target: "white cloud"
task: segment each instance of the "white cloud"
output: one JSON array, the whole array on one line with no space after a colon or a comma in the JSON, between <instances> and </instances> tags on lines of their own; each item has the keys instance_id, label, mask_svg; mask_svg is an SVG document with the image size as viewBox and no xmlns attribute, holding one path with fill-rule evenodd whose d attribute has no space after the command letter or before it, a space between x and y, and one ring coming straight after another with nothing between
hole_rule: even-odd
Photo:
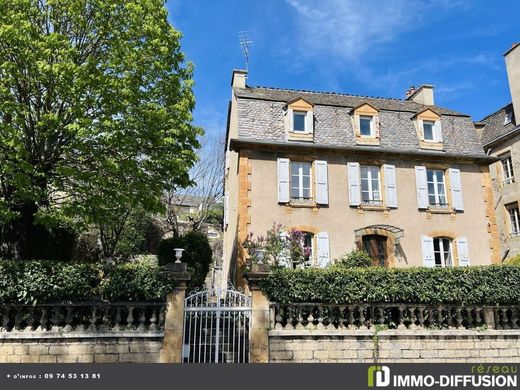
<instances>
[{"instance_id":1,"label":"white cloud","mask_svg":"<svg viewBox=\"0 0 520 390\"><path fill-rule=\"evenodd\" d=\"M285 0L296 11L298 23L298 34L302 44L299 48L308 57L320 55L324 53L330 54L344 61L356 61L362 54L383 43L392 41L403 32L411 30L420 20L417 2L409 0L382 1L326 0L318 2L307 0Z\"/></svg>"}]
</instances>

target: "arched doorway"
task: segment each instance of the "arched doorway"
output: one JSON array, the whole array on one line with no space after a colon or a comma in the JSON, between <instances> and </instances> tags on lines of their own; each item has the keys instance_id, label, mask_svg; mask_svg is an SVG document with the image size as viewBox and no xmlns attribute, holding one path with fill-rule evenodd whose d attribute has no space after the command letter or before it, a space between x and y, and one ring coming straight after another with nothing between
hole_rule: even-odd
<instances>
[{"instance_id":1,"label":"arched doorway","mask_svg":"<svg viewBox=\"0 0 520 390\"><path fill-rule=\"evenodd\" d=\"M394 226L380 224L382 225L373 225L355 230L355 240L358 248L367 252L373 260L372 265L390 267L394 266L397 260L396 255L397 246L399 245L401 239L404 235L403 229Z\"/></svg>"},{"instance_id":2,"label":"arched doorway","mask_svg":"<svg viewBox=\"0 0 520 390\"><path fill-rule=\"evenodd\" d=\"M380 235L371 234L362 236L362 244L363 248L369 255L372 259L372 266L388 266L388 258L387 237Z\"/></svg>"}]
</instances>

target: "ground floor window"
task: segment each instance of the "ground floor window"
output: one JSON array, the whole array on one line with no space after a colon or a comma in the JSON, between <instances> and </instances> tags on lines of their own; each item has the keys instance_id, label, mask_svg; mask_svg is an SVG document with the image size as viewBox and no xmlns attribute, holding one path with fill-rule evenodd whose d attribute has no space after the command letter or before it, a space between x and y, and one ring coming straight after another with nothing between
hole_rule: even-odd
<instances>
[{"instance_id":1,"label":"ground floor window","mask_svg":"<svg viewBox=\"0 0 520 390\"><path fill-rule=\"evenodd\" d=\"M437 237L433 239L434 252L435 264L436 267L453 267L452 244L452 240L448 238L441 237Z\"/></svg>"}]
</instances>

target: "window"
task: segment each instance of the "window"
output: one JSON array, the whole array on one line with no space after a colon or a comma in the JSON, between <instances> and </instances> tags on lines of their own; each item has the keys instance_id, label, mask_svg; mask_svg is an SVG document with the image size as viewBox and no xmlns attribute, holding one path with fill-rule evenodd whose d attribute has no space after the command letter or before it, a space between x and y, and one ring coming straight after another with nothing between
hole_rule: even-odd
<instances>
[{"instance_id":1,"label":"window","mask_svg":"<svg viewBox=\"0 0 520 390\"><path fill-rule=\"evenodd\" d=\"M450 238L437 237L433 239L434 254L435 264L436 267L453 267L452 252L451 246L452 242Z\"/></svg>"},{"instance_id":2,"label":"window","mask_svg":"<svg viewBox=\"0 0 520 390\"><path fill-rule=\"evenodd\" d=\"M361 166L361 199L363 204L372 205L382 205L382 201L380 189L380 170L378 166Z\"/></svg>"},{"instance_id":3,"label":"window","mask_svg":"<svg viewBox=\"0 0 520 390\"><path fill-rule=\"evenodd\" d=\"M371 116L361 116L359 117L360 125L360 132L361 136L366 137L374 137L374 133L373 128L374 130L373 121L373 117Z\"/></svg>"},{"instance_id":4,"label":"window","mask_svg":"<svg viewBox=\"0 0 520 390\"><path fill-rule=\"evenodd\" d=\"M507 156L501 160L503 169L503 184L507 184L515 182L514 181L514 174L512 160L511 156Z\"/></svg>"},{"instance_id":5,"label":"window","mask_svg":"<svg viewBox=\"0 0 520 390\"><path fill-rule=\"evenodd\" d=\"M293 111L293 129L291 129L295 132L305 132L307 131L306 126L306 120L307 112L305 111Z\"/></svg>"},{"instance_id":6,"label":"window","mask_svg":"<svg viewBox=\"0 0 520 390\"><path fill-rule=\"evenodd\" d=\"M425 141L436 141L434 133L434 130L435 122L431 121L425 121L427 120L423 121L423 129L424 137Z\"/></svg>"},{"instance_id":7,"label":"window","mask_svg":"<svg viewBox=\"0 0 520 390\"><path fill-rule=\"evenodd\" d=\"M294 200L306 200L310 199L312 195L311 190L311 162L291 162L291 198Z\"/></svg>"},{"instance_id":8,"label":"window","mask_svg":"<svg viewBox=\"0 0 520 390\"><path fill-rule=\"evenodd\" d=\"M448 206L447 202L445 182L444 171L440 170L432 170L428 169L427 172L428 197L430 206L441 207L446 207Z\"/></svg>"},{"instance_id":9,"label":"window","mask_svg":"<svg viewBox=\"0 0 520 390\"><path fill-rule=\"evenodd\" d=\"M512 121L512 119L513 111L509 111L511 112L506 113L504 121L504 126L505 126L511 123Z\"/></svg>"},{"instance_id":10,"label":"window","mask_svg":"<svg viewBox=\"0 0 520 390\"><path fill-rule=\"evenodd\" d=\"M520 219L519 212L518 203L513 203L505 206L508 211L510 219L510 226L511 234L512 236L516 236L520 235Z\"/></svg>"}]
</instances>

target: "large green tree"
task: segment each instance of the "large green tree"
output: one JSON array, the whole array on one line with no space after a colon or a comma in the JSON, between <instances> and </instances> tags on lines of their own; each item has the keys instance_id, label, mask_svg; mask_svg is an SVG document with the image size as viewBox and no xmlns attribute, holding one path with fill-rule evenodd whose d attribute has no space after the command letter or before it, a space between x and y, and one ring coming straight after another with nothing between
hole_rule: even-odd
<instances>
[{"instance_id":1,"label":"large green tree","mask_svg":"<svg viewBox=\"0 0 520 390\"><path fill-rule=\"evenodd\" d=\"M15 258L39 257L34 251L34 242L64 219L75 223L107 225L134 208L156 211L161 207L161 195L168 185L182 187L190 184L188 172L196 160L197 137L202 131L191 124L194 105L191 64L185 62L180 46L181 34L168 23L163 0L0 0L0 255Z\"/></svg>"}]
</instances>

